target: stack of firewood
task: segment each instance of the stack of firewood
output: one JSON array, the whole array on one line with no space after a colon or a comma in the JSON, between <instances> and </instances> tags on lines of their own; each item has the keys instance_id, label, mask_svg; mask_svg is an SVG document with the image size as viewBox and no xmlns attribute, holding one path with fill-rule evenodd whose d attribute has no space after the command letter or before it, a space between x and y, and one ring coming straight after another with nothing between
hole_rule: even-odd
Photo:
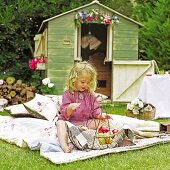
<instances>
[{"instance_id":1,"label":"stack of firewood","mask_svg":"<svg viewBox=\"0 0 170 170\"><path fill-rule=\"evenodd\" d=\"M33 86L28 86L28 85L23 83L22 80L17 80L13 77L9 77L5 80L2 81L0 85L0 98L4 98L8 100L8 105L11 105L23 103L31 100L35 96L36 88Z\"/></svg>"}]
</instances>

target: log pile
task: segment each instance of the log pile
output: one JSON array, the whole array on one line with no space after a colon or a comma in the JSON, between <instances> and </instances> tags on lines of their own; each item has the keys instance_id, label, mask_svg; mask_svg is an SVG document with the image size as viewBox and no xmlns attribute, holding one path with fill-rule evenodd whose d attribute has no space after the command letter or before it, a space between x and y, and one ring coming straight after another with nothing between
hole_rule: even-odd
<instances>
[{"instance_id":1,"label":"log pile","mask_svg":"<svg viewBox=\"0 0 170 170\"><path fill-rule=\"evenodd\" d=\"M5 80L1 80L0 87L0 98L4 98L8 100L8 105L11 105L23 103L31 100L35 96L36 88L33 86L29 86L26 84L21 81L23 80L17 80L13 77L9 77Z\"/></svg>"}]
</instances>

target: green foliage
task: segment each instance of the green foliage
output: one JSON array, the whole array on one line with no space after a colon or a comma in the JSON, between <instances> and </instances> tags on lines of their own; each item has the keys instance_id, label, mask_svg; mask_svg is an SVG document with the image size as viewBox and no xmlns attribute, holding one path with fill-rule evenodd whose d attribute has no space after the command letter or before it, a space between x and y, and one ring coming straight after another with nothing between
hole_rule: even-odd
<instances>
[{"instance_id":1,"label":"green foliage","mask_svg":"<svg viewBox=\"0 0 170 170\"><path fill-rule=\"evenodd\" d=\"M157 62L160 69L170 70L170 40L169 42L170 35L170 4L168 0L158 0L158 1L143 3L145 4L140 4L136 6L133 15L133 17L144 24L144 27L140 30L139 39L139 47L141 52L141 58L144 59L153 60L153 58Z\"/></svg>"}]
</instances>

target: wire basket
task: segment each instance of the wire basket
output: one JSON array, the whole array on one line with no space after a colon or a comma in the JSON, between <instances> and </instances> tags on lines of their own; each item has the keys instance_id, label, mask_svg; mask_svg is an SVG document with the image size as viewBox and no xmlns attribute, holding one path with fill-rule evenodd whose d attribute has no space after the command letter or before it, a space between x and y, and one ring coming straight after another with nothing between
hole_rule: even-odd
<instances>
[{"instance_id":1,"label":"wire basket","mask_svg":"<svg viewBox=\"0 0 170 170\"><path fill-rule=\"evenodd\" d=\"M115 135L110 135L112 134L105 136L101 136L101 134L96 134L95 137L98 141L100 145L103 145L112 144L113 140L113 139Z\"/></svg>"},{"instance_id":2,"label":"wire basket","mask_svg":"<svg viewBox=\"0 0 170 170\"><path fill-rule=\"evenodd\" d=\"M137 114L133 114L133 112L129 110L126 111L126 116L139 119L146 120L150 120L154 119L156 111L155 107L152 107L152 111L145 111L141 113Z\"/></svg>"}]
</instances>

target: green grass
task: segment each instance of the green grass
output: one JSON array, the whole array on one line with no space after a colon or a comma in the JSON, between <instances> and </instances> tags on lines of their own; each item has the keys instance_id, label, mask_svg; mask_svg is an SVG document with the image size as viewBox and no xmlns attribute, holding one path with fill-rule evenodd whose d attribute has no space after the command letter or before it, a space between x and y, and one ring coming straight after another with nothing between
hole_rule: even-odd
<instances>
[{"instance_id":1,"label":"green grass","mask_svg":"<svg viewBox=\"0 0 170 170\"><path fill-rule=\"evenodd\" d=\"M145 149L141 150L131 151L114 154L109 154L82 161L78 161L66 164L57 165L52 163L39 155L39 151L31 151L26 148L20 148L14 145L12 145L3 141L0 141L0 169L5 170L23 170L21 169L28 170L47 170L45 169L52 170L108 170L166 170L170 169L170 155L169 157L170 144L164 144L158 145ZM114 107L112 106L107 107L105 106L102 107L104 111L107 111L107 113L114 113L123 115L125 114L126 104L115 104Z\"/></svg>"}]
</instances>

